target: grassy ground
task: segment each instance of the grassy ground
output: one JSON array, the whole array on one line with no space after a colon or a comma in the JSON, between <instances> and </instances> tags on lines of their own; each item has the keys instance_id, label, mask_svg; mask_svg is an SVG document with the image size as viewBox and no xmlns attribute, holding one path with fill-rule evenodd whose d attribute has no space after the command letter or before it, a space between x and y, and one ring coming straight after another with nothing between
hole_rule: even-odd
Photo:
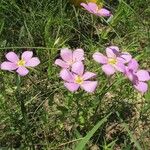
<instances>
[{"instance_id":1,"label":"grassy ground","mask_svg":"<svg viewBox=\"0 0 150 150\"><path fill-rule=\"evenodd\" d=\"M150 21L149 17L150 11L148 0L132 0L106 1L105 5L113 12L113 18L108 21L98 17L88 14L85 10L75 7L64 0L0 0L0 62L4 61L5 57L5 53L12 50L20 54L27 49L34 51L35 55L40 58L41 64L27 76L20 79L16 74L4 71L0 71L0 113L1 117L0 132L0 145L1 149L35 149L39 150L52 149L75 150L76 145L94 126L94 125L108 114L111 113L107 121L99 128L86 145L85 149L98 150L98 149L109 150L150 150L150 89L144 96L135 91L129 81L123 78L121 74L107 78L105 74L100 69L99 65L92 60L92 54L96 51L104 52L106 47L110 45L117 45L124 51L130 52L139 62L141 68L150 69ZM59 51L62 47L77 48L84 48L86 56L85 64L87 69L97 73L97 79L99 82L99 86L94 94L88 94L82 90L73 94L65 89L62 82L59 77L59 73L60 69L54 65L54 61L59 55ZM21 108L22 101L25 103L25 107Z\"/></svg>"}]
</instances>

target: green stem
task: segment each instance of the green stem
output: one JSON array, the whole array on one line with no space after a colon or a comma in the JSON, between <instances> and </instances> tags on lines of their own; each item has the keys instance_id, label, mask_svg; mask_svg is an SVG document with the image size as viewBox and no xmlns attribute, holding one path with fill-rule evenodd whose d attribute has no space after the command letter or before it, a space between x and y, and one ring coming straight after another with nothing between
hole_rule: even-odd
<instances>
[{"instance_id":1,"label":"green stem","mask_svg":"<svg viewBox=\"0 0 150 150\"><path fill-rule=\"evenodd\" d=\"M16 93L17 95L17 99L20 105L22 115L25 126L27 127L27 116L26 109L23 97L21 95L21 78L18 74L17 79L17 89Z\"/></svg>"},{"instance_id":2,"label":"green stem","mask_svg":"<svg viewBox=\"0 0 150 150\"><path fill-rule=\"evenodd\" d=\"M23 119L23 123L25 127L25 129L23 131L25 135L25 137L27 141L28 142L32 142L32 149L34 150L35 149L33 143L33 141L31 135L28 136L27 129L28 131L29 126L28 122L27 113L25 105L24 99L21 95L21 78L18 74L17 79L17 87L16 94L17 100L20 105L21 112Z\"/></svg>"},{"instance_id":3,"label":"green stem","mask_svg":"<svg viewBox=\"0 0 150 150\"><path fill-rule=\"evenodd\" d=\"M96 108L93 117L95 117L96 114L97 114L97 112L101 104L101 102L106 93L108 92L108 90L115 84L119 83L120 81L122 81L124 78L121 78L121 79L116 81L116 80L109 87L107 87L107 84L109 84L110 79L108 80L108 83L106 83L100 92L100 93L98 93L99 95L98 96L100 98L100 100ZM106 90L104 90L106 88ZM103 91L105 91L103 92ZM107 88L106 87L107 87Z\"/></svg>"},{"instance_id":4,"label":"green stem","mask_svg":"<svg viewBox=\"0 0 150 150\"><path fill-rule=\"evenodd\" d=\"M78 92L78 93L73 94L73 96L75 99L75 100L77 107L77 111L76 118L75 118L78 123L79 121L80 114L81 106L79 102L80 99L83 93L82 92Z\"/></svg>"},{"instance_id":5,"label":"green stem","mask_svg":"<svg viewBox=\"0 0 150 150\"><path fill-rule=\"evenodd\" d=\"M110 86L103 92L102 92L107 86L107 84L105 84L101 91L99 91L101 92L97 94L100 94L98 96L100 100L96 108L93 116L95 116L101 104L101 102L103 98L111 86Z\"/></svg>"}]
</instances>

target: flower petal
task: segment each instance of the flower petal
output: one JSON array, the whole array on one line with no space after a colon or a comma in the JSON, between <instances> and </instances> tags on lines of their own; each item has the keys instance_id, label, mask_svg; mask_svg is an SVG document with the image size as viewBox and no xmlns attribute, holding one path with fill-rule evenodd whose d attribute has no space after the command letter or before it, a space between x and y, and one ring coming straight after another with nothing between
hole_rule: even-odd
<instances>
[{"instance_id":1,"label":"flower petal","mask_svg":"<svg viewBox=\"0 0 150 150\"><path fill-rule=\"evenodd\" d=\"M73 92L78 90L79 86L78 84L72 83L64 83L64 85L69 91Z\"/></svg>"},{"instance_id":2,"label":"flower petal","mask_svg":"<svg viewBox=\"0 0 150 150\"><path fill-rule=\"evenodd\" d=\"M104 8L103 8L99 10L97 14L100 16L104 16L103 17L107 16L111 16L111 15L110 11Z\"/></svg>"},{"instance_id":3,"label":"flower petal","mask_svg":"<svg viewBox=\"0 0 150 150\"><path fill-rule=\"evenodd\" d=\"M138 70L136 74L140 82L141 81L146 81L150 80L150 76L148 71L144 70L139 70L139 72Z\"/></svg>"},{"instance_id":4,"label":"flower petal","mask_svg":"<svg viewBox=\"0 0 150 150\"><path fill-rule=\"evenodd\" d=\"M1 68L2 70L6 70L11 71L17 69L18 67L16 64L11 62L6 61L1 64Z\"/></svg>"},{"instance_id":5,"label":"flower petal","mask_svg":"<svg viewBox=\"0 0 150 150\"><path fill-rule=\"evenodd\" d=\"M67 48L63 48L63 50L62 48L60 54L62 59L66 62L70 61L69 62L71 61L71 63L73 59L73 55L71 50Z\"/></svg>"},{"instance_id":6,"label":"flower petal","mask_svg":"<svg viewBox=\"0 0 150 150\"><path fill-rule=\"evenodd\" d=\"M97 62L102 64L106 64L108 60L107 61L107 57L102 54L98 52L97 52L93 54L93 59Z\"/></svg>"},{"instance_id":7,"label":"flower petal","mask_svg":"<svg viewBox=\"0 0 150 150\"><path fill-rule=\"evenodd\" d=\"M123 63L119 63L119 62L115 65L114 66L117 71L122 72L124 73L125 71L125 65Z\"/></svg>"},{"instance_id":8,"label":"flower petal","mask_svg":"<svg viewBox=\"0 0 150 150\"><path fill-rule=\"evenodd\" d=\"M16 63L19 61L19 57L13 52L10 52L6 54L6 58L10 61Z\"/></svg>"},{"instance_id":9,"label":"flower petal","mask_svg":"<svg viewBox=\"0 0 150 150\"><path fill-rule=\"evenodd\" d=\"M84 3L79 4L85 8L85 9L91 13L96 13L96 11L98 8L98 6L94 3L90 3L86 4Z\"/></svg>"},{"instance_id":10,"label":"flower petal","mask_svg":"<svg viewBox=\"0 0 150 150\"><path fill-rule=\"evenodd\" d=\"M29 70L22 66L20 67L15 71L21 76L24 76L28 74L29 72Z\"/></svg>"},{"instance_id":11,"label":"flower petal","mask_svg":"<svg viewBox=\"0 0 150 150\"><path fill-rule=\"evenodd\" d=\"M108 64L102 66L102 69L107 75L111 75L115 73L116 72L114 67Z\"/></svg>"},{"instance_id":12,"label":"flower petal","mask_svg":"<svg viewBox=\"0 0 150 150\"><path fill-rule=\"evenodd\" d=\"M134 71L135 73L137 71L139 66L138 62L134 59L133 59L129 62L128 67L129 69Z\"/></svg>"},{"instance_id":13,"label":"flower petal","mask_svg":"<svg viewBox=\"0 0 150 150\"><path fill-rule=\"evenodd\" d=\"M98 7L96 3L89 2L88 5L89 10L94 13L97 13Z\"/></svg>"},{"instance_id":14,"label":"flower petal","mask_svg":"<svg viewBox=\"0 0 150 150\"><path fill-rule=\"evenodd\" d=\"M106 53L108 57L112 58L116 58L119 54L119 48L116 46L111 46L106 48Z\"/></svg>"},{"instance_id":15,"label":"flower petal","mask_svg":"<svg viewBox=\"0 0 150 150\"><path fill-rule=\"evenodd\" d=\"M36 57L34 57L32 58L26 62L25 66L28 67L34 67L40 64L40 60Z\"/></svg>"},{"instance_id":16,"label":"flower petal","mask_svg":"<svg viewBox=\"0 0 150 150\"><path fill-rule=\"evenodd\" d=\"M144 82L137 82L139 83L133 86L139 91L143 93L145 93L148 89L148 84Z\"/></svg>"},{"instance_id":17,"label":"flower petal","mask_svg":"<svg viewBox=\"0 0 150 150\"><path fill-rule=\"evenodd\" d=\"M86 9L88 11L92 13L93 13L90 9L88 5L84 3L79 4Z\"/></svg>"},{"instance_id":18,"label":"flower petal","mask_svg":"<svg viewBox=\"0 0 150 150\"><path fill-rule=\"evenodd\" d=\"M86 80L96 76L96 74L91 72L85 72L82 77L83 77L84 80Z\"/></svg>"},{"instance_id":19,"label":"flower petal","mask_svg":"<svg viewBox=\"0 0 150 150\"><path fill-rule=\"evenodd\" d=\"M74 62L79 61L85 60L84 59L84 53L83 49L77 49L73 51L73 61L76 61Z\"/></svg>"},{"instance_id":20,"label":"flower petal","mask_svg":"<svg viewBox=\"0 0 150 150\"><path fill-rule=\"evenodd\" d=\"M31 51L26 51L22 53L21 58L27 62L28 61L32 58L33 54L33 52Z\"/></svg>"},{"instance_id":21,"label":"flower petal","mask_svg":"<svg viewBox=\"0 0 150 150\"><path fill-rule=\"evenodd\" d=\"M66 69L70 67L69 66L67 63L60 59L56 59L55 62L55 64L61 67Z\"/></svg>"},{"instance_id":22,"label":"flower petal","mask_svg":"<svg viewBox=\"0 0 150 150\"><path fill-rule=\"evenodd\" d=\"M84 66L82 62L77 62L73 64L72 67L72 72L76 73L78 75L83 75L84 70Z\"/></svg>"},{"instance_id":23,"label":"flower petal","mask_svg":"<svg viewBox=\"0 0 150 150\"><path fill-rule=\"evenodd\" d=\"M125 76L129 77L128 78L133 84L137 82L138 80L138 78L136 74L127 67L125 67L125 73L124 71L125 75Z\"/></svg>"},{"instance_id":24,"label":"flower petal","mask_svg":"<svg viewBox=\"0 0 150 150\"><path fill-rule=\"evenodd\" d=\"M73 74L68 70L67 69L63 69L62 71L61 69L60 76L63 80L64 80L68 82L73 82L74 80Z\"/></svg>"},{"instance_id":25,"label":"flower petal","mask_svg":"<svg viewBox=\"0 0 150 150\"><path fill-rule=\"evenodd\" d=\"M97 86L97 83L99 82L95 81L84 81L82 85L81 83L81 89L82 87L85 91L90 92L94 92Z\"/></svg>"},{"instance_id":26,"label":"flower petal","mask_svg":"<svg viewBox=\"0 0 150 150\"><path fill-rule=\"evenodd\" d=\"M127 63L131 61L132 57L128 52L123 52L120 54L120 58L121 58L123 63Z\"/></svg>"}]
</instances>

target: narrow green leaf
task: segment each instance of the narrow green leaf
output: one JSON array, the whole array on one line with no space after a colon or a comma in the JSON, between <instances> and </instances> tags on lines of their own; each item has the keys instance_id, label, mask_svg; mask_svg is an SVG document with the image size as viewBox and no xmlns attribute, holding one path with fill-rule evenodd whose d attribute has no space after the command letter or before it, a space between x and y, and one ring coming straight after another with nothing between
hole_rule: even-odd
<instances>
[{"instance_id":1,"label":"narrow green leaf","mask_svg":"<svg viewBox=\"0 0 150 150\"><path fill-rule=\"evenodd\" d=\"M131 142L133 142L137 149L138 150L142 150L142 149L138 141L134 136L132 133L129 129L128 125L126 123L122 123L122 125L126 131L127 131L129 136L130 136ZM124 121L120 118L120 116L118 112L117 111L116 113L122 122Z\"/></svg>"},{"instance_id":2,"label":"narrow green leaf","mask_svg":"<svg viewBox=\"0 0 150 150\"><path fill-rule=\"evenodd\" d=\"M92 129L93 130L90 130L87 134L83 139L83 140L80 141L77 145L75 149L76 150L83 150L83 149L90 139L94 134L100 127L101 125L107 121L107 119L110 115L111 114L108 115L97 123Z\"/></svg>"},{"instance_id":3,"label":"narrow green leaf","mask_svg":"<svg viewBox=\"0 0 150 150\"><path fill-rule=\"evenodd\" d=\"M4 26L4 20L0 20L0 25L1 23L0 28L0 35L2 33Z\"/></svg>"}]
</instances>

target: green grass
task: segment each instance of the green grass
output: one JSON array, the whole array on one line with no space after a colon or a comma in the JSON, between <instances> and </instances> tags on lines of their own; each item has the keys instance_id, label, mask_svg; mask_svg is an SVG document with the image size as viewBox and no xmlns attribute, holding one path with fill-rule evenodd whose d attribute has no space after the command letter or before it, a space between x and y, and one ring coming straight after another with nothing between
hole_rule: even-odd
<instances>
[{"instance_id":1,"label":"green grass","mask_svg":"<svg viewBox=\"0 0 150 150\"><path fill-rule=\"evenodd\" d=\"M90 136L86 142L85 150L97 148L104 150L115 150L119 149L124 150L148 150L150 146L150 116L150 90L144 96L135 91L129 81L123 78L122 74L118 74L109 78L102 72L98 64L93 61L92 54L96 51L104 52L106 47L110 45L117 45L124 51L130 52L139 62L142 69L150 69L150 19L149 21L150 8L148 0L133 0L105 1L106 6L112 11L113 17L111 20L103 19L87 13L85 10L75 7L65 0L23 0L19 1L15 0L0 0L0 63L5 60L5 56L6 52L13 51L20 54L27 49L33 51L35 55L40 58L41 64L33 70L30 70L29 75L20 78L14 73L0 70L0 141L0 149L27 149L48 150L53 149L74 150L79 142L88 136L89 131L93 131L96 124L106 116L111 113L107 121ZM89 94L81 90L75 93L72 93L66 90L59 76L60 69L54 65L54 61L59 55L59 51L62 47L77 48L84 48L86 57L85 61L86 69L97 73L97 79L99 82L98 88L94 94Z\"/></svg>"}]
</instances>

